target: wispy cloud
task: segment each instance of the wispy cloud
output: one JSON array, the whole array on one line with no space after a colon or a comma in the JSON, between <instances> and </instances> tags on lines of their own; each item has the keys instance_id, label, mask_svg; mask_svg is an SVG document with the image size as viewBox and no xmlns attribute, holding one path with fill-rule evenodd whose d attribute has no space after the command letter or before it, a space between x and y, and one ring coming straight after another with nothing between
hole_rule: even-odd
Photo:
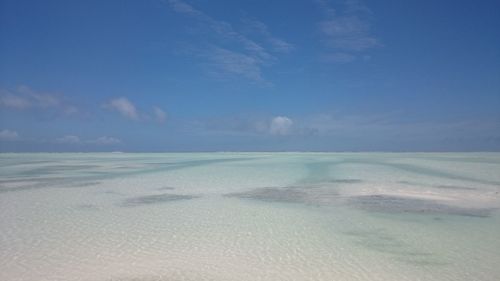
<instances>
[{"instance_id":1,"label":"wispy cloud","mask_svg":"<svg viewBox=\"0 0 500 281\"><path fill-rule=\"evenodd\" d=\"M167 118L167 113L162 109L158 106L152 106L152 112L148 113L143 110L139 110L135 104L125 97L117 97L119 98L114 98L104 103L103 108L112 111L119 113L122 116L129 120L138 121L155 121L162 124L166 122Z\"/></svg>"},{"instance_id":2,"label":"wispy cloud","mask_svg":"<svg viewBox=\"0 0 500 281\"><path fill-rule=\"evenodd\" d=\"M93 140L86 141L88 142L86 143L101 145L113 145L122 143L123 142L119 139L112 137L107 136L103 136Z\"/></svg>"},{"instance_id":3,"label":"wispy cloud","mask_svg":"<svg viewBox=\"0 0 500 281\"><path fill-rule=\"evenodd\" d=\"M160 123L165 123L167 118L167 116L166 112L162 110L162 109L156 106L154 106L153 109L153 111L156 121Z\"/></svg>"},{"instance_id":4,"label":"wispy cloud","mask_svg":"<svg viewBox=\"0 0 500 281\"><path fill-rule=\"evenodd\" d=\"M270 45L275 52L288 53L295 49L294 45L284 40L273 35L266 24L258 20L254 19L242 19L243 23L247 26L247 28L260 34L261 34Z\"/></svg>"},{"instance_id":5,"label":"wispy cloud","mask_svg":"<svg viewBox=\"0 0 500 281\"><path fill-rule=\"evenodd\" d=\"M225 76L228 75L234 75L243 77L255 82L267 82L262 78L261 67L261 61L252 56L222 48L213 46L203 53L207 60L213 74Z\"/></svg>"},{"instance_id":6,"label":"wispy cloud","mask_svg":"<svg viewBox=\"0 0 500 281\"><path fill-rule=\"evenodd\" d=\"M44 93L36 91L25 85L20 85L15 91L3 90L0 91L0 107L16 110L28 110L32 109L43 110L51 110L63 113L69 115L77 113L79 111L77 107L67 102L63 95L59 95L48 93Z\"/></svg>"},{"instance_id":7,"label":"wispy cloud","mask_svg":"<svg viewBox=\"0 0 500 281\"><path fill-rule=\"evenodd\" d=\"M19 96L6 91L5 90L0 97L0 103L3 107L15 109L19 110L23 110L28 108L32 106L31 102L28 98Z\"/></svg>"},{"instance_id":8,"label":"wispy cloud","mask_svg":"<svg viewBox=\"0 0 500 281\"><path fill-rule=\"evenodd\" d=\"M56 143L67 144L77 144L81 143L81 141L79 137L74 135L67 135L56 139L55 141Z\"/></svg>"},{"instance_id":9,"label":"wispy cloud","mask_svg":"<svg viewBox=\"0 0 500 281\"><path fill-rule=\"evenodd\" d=\"M372 14L371 10L358 1L354 0L349 0L344 2L341 9L332 9L327 0L318 0L317 2L320 8L324 11L325 19L319 23L319 28L323 36L325 45L327 48L327 54L323 56L323 60L327 62L339 62L343 63L355 60L359 54L373 48L381 45L378 39L371 34L371 20Z\"/></svg>"},{"instance_id":10,"label":"wispy cloud","mask_svg":"<svg viewBox=\"0 0 500 281\"><path fill-rule=\"evenodd\" d=\"M137 120L139 119L139 115L137 110L134 104L124 97L120 97L111 100L107 103L105 105L106 108L116 111L126 118L133 120Z\"/></svg>"},{"instance_id":11,"label":"wispy cloud","mask_svg":"<svg viewBox=\"0 0 500 281\"><path fill-rule=\"evenodd\" d=\"M169 2L174 11L190 16L197 20L201 22L208 27L214 32L228 39L232 39L239 43L243 46L245 50L253 54L257 57L264 60L271 59L274 57L267 52L264 48L254 41L248 38L235 30L231 24L227 22L215 19L211 17L205 13L193 7L185 2L178 0L169 0Z\"/></svg>"},{"instance_id":12,"label":"wispy cloud","mask_svg":"<svg viewBox=\"0 0 500 281\"><path fill-rule=\"evenodd\" d=\"M388 150L397 150L405 148L412 150L426 148L444 150L462 150L466 148L464 144L480 143L491 147L500 144L497 132L500 132L500 125L499 121L483 120L465 121L461 120L433 121L405 121L405 114L400 112L390 112L375 114L352 115L329 113L317 114L303 117L295 121L293 134L311 137L311 139L328 139L345 147L364 149L374 148ZM389 142L399 147L392 147L388 146Z\"/></svg>"},{"instance_id":13,"label":"wispy cloud","mask_svg":"<svg viewBox=\"0 0 500 281\"><path fill-rule=\"evenodd\" d=\"M219 134L237 136L235 135L246 136L283 136L295 134L295 128L293 120L291 118L284 116L264 117L266 116L223 116L225 117L212 118L208 118L201 120L197 120L184 124L187 130L196 133L217 135Z\"/></svg>"},{"instance_id":14,"label":"wispy cloud","mask_svg":"<svg viewBox=\"0 0 500 281\"><path fill-rule=\"evenodd\" d=\"M118 139L113 137L106 136L102 136L95 139L87 140L83 140L79 137L74 135L65 135L65 136L55 139L54 142L59 144L76 145L83 145L87 144L98 145L113 145L120 144L121 140Z\"/></svg>"},{"instance_id":15,"label":"wispy cloud","mask_svg":"<svg viewBox=\"0 0 500 281\"><path fill-rule=\"evenodd\" d=\"M282 115L272 116L226 116L215 118L207 118L183 124L185 130L197 135L253 138L257 139L278 137L292 141L298 141L298 146L302 140L304 145L315 143L320 139L322 149L389 149L399 150L406 147L437 148L446 150L453 149L460 149L464 144L478 142L498 147L500 138L499 133L500 123L488 121L438 121L428 122L404 121L404 114L400 112L388 112L356 115L337 113L321 113L310 115L290 117ZM392 148L387 143L391 143L399 146ZM447 144L454 145L447 148Z\"/></svg>"},{"instance_id":16,"label":"wispy cloud","mask_svg":"<svg viewBox=\"0 0 500 281\"><path fill-rule=\"evenodd\" d=\"M247 23L258 29L270 46L270 50L262 44L256 42L234 28L232 24L212 17L181 0L168 0L169 4L175 12L188 16L200 23L203 28L209 28L209 34L217 36L211 45L210 43L207 51L202 51L203 55L201 57L208 61L208 65L211 66L210 72L222 75L226 74L239 76L255 82L266 84L271 84L262 77L262 67L272 65L277 59L271 52L277 52L286 53L293 49L293 46L285 41L272 35L266 25L257 21ZM221 47L224 43L228 43L227 46ZM206 49L206 45L199 48ZM195 55L199 55L197 50Z\"/></svg>"},{"instance_id":17,"label":"wispy cloud","mask_svg":"<svg viewBox=\"0 0 500 281\"><path fill-rule=\"evenodd\" d=\"M13 141L18 139L19 138L19 134L15 131L7 130L9 129L5 129L0 131L0 140L3 141Z\"/></svg>"},{"instance_id":18,"label":"wispy cloud","mask_svg":"<svg viewBox=\"0 0 500 281\"><path fill-rule=\"evenodd\" d=\"M325 62L340 63L348 63L353 61L356 60L356 56L352 54L347 53L337 52L338 53L334 53L326 54L322 56L322 60Z\"/></svg>"}]
</instances>

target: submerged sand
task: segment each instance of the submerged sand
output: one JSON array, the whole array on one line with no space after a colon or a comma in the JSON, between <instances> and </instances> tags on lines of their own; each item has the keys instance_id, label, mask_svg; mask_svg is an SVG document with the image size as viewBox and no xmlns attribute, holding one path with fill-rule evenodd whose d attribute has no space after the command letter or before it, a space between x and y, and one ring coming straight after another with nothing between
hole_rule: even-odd
<instances>
[{"instance_id":1,"label":"submerged sand","mask_svg":"<svg viewBox=\"0 0 500 281\"><path fill-rule=\"evenodd\" d=\"M490 153L471 154L317 153L207 153L185 154L126 154L2 154L0 158L0 280L318 280L497 280L500 275L500 214L500 154Z\"/></svg>"}]
</instances>

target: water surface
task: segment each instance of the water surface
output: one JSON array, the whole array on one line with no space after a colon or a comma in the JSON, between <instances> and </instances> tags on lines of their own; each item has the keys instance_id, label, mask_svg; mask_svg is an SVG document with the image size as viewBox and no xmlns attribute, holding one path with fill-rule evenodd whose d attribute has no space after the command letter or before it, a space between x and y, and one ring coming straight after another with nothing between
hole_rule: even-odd
<instances>
[{"instance_id":1,"label":"water surface","mask_svg":"<svg viewBox=\"0 0 500 281\"><path fill-rule=\"evenodd\" d=\"M500 213L500 153L490 153L199 153L171 154L84 153L80 154L0 154L0 280L291 280L500 280Z\"/></svg>"}]
</instances>

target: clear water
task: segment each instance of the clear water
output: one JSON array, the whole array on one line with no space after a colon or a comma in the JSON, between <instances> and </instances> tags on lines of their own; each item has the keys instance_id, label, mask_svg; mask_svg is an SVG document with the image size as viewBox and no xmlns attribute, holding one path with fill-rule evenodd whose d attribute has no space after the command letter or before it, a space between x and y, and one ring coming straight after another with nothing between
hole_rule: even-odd
<instances>
[{"instance_id":1,"label":"clear water","mask_svg":"<svg viewBox=\"0 0 500 281\"><path fill-rule=\"evenodd\" d=\"M205 153L183 154L0 154L0 280L292 280L500 280L500 195L500 153L437 154L351 153Z\"/></svg>"}]
</instances>

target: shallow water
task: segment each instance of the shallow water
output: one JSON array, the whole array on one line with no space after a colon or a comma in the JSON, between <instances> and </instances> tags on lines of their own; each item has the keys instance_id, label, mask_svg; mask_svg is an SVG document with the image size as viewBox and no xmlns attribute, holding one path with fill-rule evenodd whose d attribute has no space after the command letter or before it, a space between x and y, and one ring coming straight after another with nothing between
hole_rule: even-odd
<instances>
[{"instance_id":1,"label":"shallow water","mask_svg":"<svg viewBox=\"0 0 500 281\"><path fill-rule=\"evenodd\" d=\"M236 153L134 154L83 154L0 154L0 280L260 280L500 280L500 263L500 153Z\"/></svg>"}]
</instances>

